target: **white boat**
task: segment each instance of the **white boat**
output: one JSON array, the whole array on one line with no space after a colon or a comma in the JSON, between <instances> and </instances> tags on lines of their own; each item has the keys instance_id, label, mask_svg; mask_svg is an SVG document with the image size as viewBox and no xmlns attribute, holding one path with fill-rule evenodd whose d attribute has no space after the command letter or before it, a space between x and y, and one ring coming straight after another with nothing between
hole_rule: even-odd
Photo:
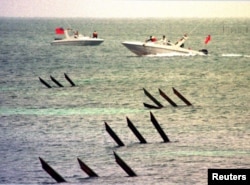
<instances>
[{"instance_id":1,"label":"white boat","mask_svg":"<svg viewBox=\"0 0 250 185\"><path fill-rule=\"evenodd\" d=\"M97 34L95 37L83 36L83 35L78 33L78 31L75 31L74 34L70 35L69 32L72 32L72 29L65 29L65 30L62 28L58 28L55 30L56 34L64 34L65 37L63 38L55 38L54 41L51 42L51 45L62 45L79 46L94 46L99 45L105 40L97 38Z\"/></svg>"},{"instance_id":2,"label":"white boat","mask_svg":"<svg viewBox=\"0 0 250 185\"><path fill-rule=\"evenodd\" d=\"M174 44L169 41L163 41L165 40L157 41L149 41L149 40L144 42L132 41L126 41L121 43L132 52L139 56L146 55L154 55L163 54L182 55L207 55L208 53L207 49L195 50L184 48L184 43L188 38L185 34L181 39Z\"/></svg>"}]
</instances>

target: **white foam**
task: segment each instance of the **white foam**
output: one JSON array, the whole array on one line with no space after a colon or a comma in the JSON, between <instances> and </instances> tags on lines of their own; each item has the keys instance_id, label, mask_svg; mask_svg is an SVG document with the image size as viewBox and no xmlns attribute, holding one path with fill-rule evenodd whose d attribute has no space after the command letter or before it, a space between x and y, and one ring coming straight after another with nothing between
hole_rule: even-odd
<instances>
[{"instance_id":1,"label":"white foam","mask_svg":"<svg viewBox=\"0 0 250 185\"><path fill-rule=\"evenodd\" d=\"M222 54L222 56L229 57L240 57L244 55L240 54L236 54L233 53L229 54Z\"/></svg>"},{"instance_id":2,"label":"white foam","mask_svg":"<svg viewBox=\"0 0 250 185\"><path fill-rule=\"evenodd\" d=\"M148 55L146 56L153 57L167 57L182 56L195 56L195 54L187 53L189 54L185 53L182 53L173 52L169 53L161 53L154 55Z\"/></svg>"}]
</instances>

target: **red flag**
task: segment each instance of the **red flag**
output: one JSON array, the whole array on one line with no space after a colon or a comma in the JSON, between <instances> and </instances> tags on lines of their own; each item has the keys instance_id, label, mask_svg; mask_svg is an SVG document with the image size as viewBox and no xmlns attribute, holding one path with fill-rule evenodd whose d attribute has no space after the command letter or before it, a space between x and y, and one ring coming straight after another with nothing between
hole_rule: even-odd
<instances>
[{"instance_id":1,"label":"red flag","mask_svg":"<svg viewBox=\"0 0 250 185\"><path fill-rule=\"evenodd\" d=\"M55 30L56 35L57 34L64 34L64 29L61 27L57 28Z\"/></svg>"},{"instance_id":2,"label":"red flag","mask_svg":"<svg viewBox=\"0 0 250 185\"><path fill-rule=\"evenodd\" d=\"M209 35L208 35L205 40L205 44L206 44L211 40L211 36Z\"/></svg>"}]
</instances>

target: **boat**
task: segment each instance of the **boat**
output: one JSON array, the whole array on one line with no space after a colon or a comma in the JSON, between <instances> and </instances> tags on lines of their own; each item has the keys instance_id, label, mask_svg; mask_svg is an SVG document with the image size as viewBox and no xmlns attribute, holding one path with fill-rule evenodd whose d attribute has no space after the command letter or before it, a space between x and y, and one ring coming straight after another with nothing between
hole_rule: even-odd
<instances>
[{"instance_id":1,"label":"boat","mask_svg":"<svg viewBox=\"0 0 250 185\"><path fill-rule=\"evenodd\" d=\"M203 55L208 55L208 50L206 49L197 50L193 50L189 48L184 48L184 44L185 42L188 38L186 34L184 34L182 38L178 41L175 43L171 43L173 42L165 40L164 36L163 35L163 39L159 41L157 41L154 37L150 36L150 39L146 40L145 42L133 41L128 41L122 42L123 45L132 52L139 56L148 55L150 55L171 54L171 56L176 55L200 55L205 56Z\"/></svg>"},{"instance_id":2,"label":"boat","mask_svg":"<svg viewBox=\"0 0 250 185\"><path fill-rule=\"evenodd\" d=\"M73 30L68 28L66 29L60 28L56 28L55 31L56 34L60 34L66 36L62 38L63 37L55 38L51 43L51 45L62 45L79 46L94 46L99 45L105 40L103 39L98 38L97 32L95 32L93 33L93 37L85 36L81 34L80 35L78 31L74 31L74 33ZM73 32L73 34L71 33Z\"/></svg>"}]
</instances>

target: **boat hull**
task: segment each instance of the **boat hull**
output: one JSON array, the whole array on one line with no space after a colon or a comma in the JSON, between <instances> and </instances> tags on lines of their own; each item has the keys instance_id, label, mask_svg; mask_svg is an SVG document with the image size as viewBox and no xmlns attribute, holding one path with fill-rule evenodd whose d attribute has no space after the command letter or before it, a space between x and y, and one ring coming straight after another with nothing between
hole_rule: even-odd
<instances>
[{"instance_id":1,"label":"boat hull","mask_svg":"<svg viewBox=\"0 0 250 185\"><path fill-rule=\"evenodd\" d=\"M83 40L79 39L64 39L60 40L53 40L55 41L51 42L51 45L61 45L76 46L94 46L99 45L105 40L101 39L81 39Z\"/></svg>"},{"instance_id":2,"label":"boat hull","mask_svg":"<svg viewBox=\"0 0 250 185\"><path fill-rule=\"evenodd\" d=\"M181 55L206 55L205 53L201 51L197 51L189 49L187 49L175 46L171 46L159 44L152 43L134 42L127 42L127 41L122 43L124 46L132 52L139 56L148 55L167 54L174 53L172 54Z\"/></svg>"}]
</instances>

